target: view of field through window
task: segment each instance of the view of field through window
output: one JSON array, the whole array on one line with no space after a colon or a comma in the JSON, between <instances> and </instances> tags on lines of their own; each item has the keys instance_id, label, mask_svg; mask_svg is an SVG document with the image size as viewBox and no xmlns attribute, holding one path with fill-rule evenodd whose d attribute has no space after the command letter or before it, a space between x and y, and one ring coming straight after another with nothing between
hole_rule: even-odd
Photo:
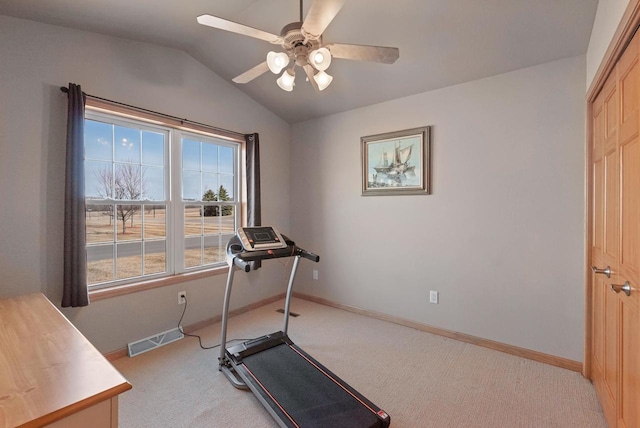
<instances>
[{"instance_id":1,"label":"view of field through window","mask_svg":"<svg viewBox=\"0 0 640 428\"><path fill-rule=\"evenodd\" d=\"M179 197L180 207L171 201L169 183L169 143L171 130L98 118L85 120L85 175L87 259L88 285L95 285L141 277L171 273L170 257L174 254L182 254L179 270L204 267L224 262L226 244L236 230L237 214L235 163L237 147L208 139L180 138L180 158L170 164L181 166L181 193ZM183 219L183 227L171 233L173 216ZM175 245L181 245L180 251L176 251Z\"/></svg>"}]
</instances>

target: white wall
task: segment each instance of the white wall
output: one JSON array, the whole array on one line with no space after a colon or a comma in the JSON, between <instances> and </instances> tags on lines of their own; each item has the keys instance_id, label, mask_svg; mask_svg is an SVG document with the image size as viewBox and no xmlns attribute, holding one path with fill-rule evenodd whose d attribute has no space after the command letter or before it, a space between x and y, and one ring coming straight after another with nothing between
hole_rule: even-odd
<instances>
[{"instance_id":1,"label":"white wall","mask_svg":"<svg viewBox=\"0 0 640 428\"><path fill-rule=\"evenodd\" d=\"M584 110L585 59L583 55L297 124L292 127L292 235L300 244L321 255L320 265L301 263L299 291L338 302L578 361L583 358L584 302ZM426 125L432 126L432 196L361 197L360 137ZM429 289L440 291L440 305L428 304ZM319 281L310 280L313 268L319 269Z\"/></svg>"},{"instance_id":2,"label":"white wall","mask_svg":"<svg viewBox=\"0 0 640 428\"><path fill-rule=\"evenodd\" d=\"M591 36L586 56L587 68L587 72L586 87L589 88L602 61L605 53L609 45L621 19L630 0L599 0Z\"/></svg>"},{"instance_id":3,"label":"white wall","mask_svg":"<svg viewBox=\"0 0 640 428\"><path fill-rule=\"evenodd\" d=\"M63 214L66 114L67 98L58 88L71 82L81 84L84 92L243 133L260 132L262 157L263 222L275 224L285 231L289 229L289 125L183 52L162 47L0 16L0 224L0 298L31 292L43 292L58 305L61 297L63 270ZM183 324L188 325L220 314L225 275L92 303L89 307L63 311L86 336L103 352L123 348L127 343L173 327L177 324L182 307L177 306L177 290L187 290L190 304ZM280 271L274 266L267 266L264 270L253 273L249 280L240 276L232 301L235 308L283 291Z\"/></svg>"}]
</instances>

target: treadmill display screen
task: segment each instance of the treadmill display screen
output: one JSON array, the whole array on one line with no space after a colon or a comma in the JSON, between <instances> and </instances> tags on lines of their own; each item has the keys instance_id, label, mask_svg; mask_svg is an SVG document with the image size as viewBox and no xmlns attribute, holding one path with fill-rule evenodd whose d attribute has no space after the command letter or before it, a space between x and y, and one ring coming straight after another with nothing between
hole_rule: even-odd
<instances>
[{"instance_id":1,"label":"treadmill display screen","mask_svg":"<svg viewBox=\"0 0 640 428\"><path fill-rule=\"evenodd\" d=\"M283 238L273 227L267 226L263 226L261 227L249 227L239 228L237 233L245 250L250 251L264 250L281 248L285 248L287 245Z\"/></svg>"},{"instance_id":2,"label":"treadmill display screen","mask_svg":"<svg viewBox=\"0 0 640 428\"><path fill-rule=\"evenodd\" d=\"M271 241L273 240L272 236L268 233L262 232L258 232L254 234L254 240L257 242L262 242Z\"/></svg>"}]
</instances>

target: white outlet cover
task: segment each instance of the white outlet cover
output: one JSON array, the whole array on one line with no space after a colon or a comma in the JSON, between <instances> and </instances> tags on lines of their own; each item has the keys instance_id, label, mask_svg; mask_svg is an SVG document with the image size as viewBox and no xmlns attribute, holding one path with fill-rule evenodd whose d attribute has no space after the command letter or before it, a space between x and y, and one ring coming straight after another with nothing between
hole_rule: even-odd
<instances>
[{"instance_id":1,"label":"white outlet cover","mask_svg":"<svg viewBox=\"0 0 640 428\"><path fill-rule=\"evenodd\" d=\"M438 292L436 291L431 290L429 295L430 303L434 303L437 304L439 299L438 298Z\"/></svg>"}]
</instances>

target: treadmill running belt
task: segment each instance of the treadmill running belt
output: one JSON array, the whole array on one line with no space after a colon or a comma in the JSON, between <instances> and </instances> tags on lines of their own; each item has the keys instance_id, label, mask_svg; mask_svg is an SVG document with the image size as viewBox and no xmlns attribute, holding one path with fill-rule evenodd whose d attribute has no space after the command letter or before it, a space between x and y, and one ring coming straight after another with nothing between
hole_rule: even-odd
<instances>
[{"instance_id":1,"label":"treadmill running belt","mask_svg":"<svg viewBox=\"0 0 640 428\"><path fill-rule=\"evenodd\" d=\"M366 407L340 386L326 376L285 343L267 350L245 357L242 361L248 370L253 373L270 395L285 409L298 426L307 428L322 427L344 428L363 427L384 427L383 423L374 412Z\"/></svg>"}]
</instances>

